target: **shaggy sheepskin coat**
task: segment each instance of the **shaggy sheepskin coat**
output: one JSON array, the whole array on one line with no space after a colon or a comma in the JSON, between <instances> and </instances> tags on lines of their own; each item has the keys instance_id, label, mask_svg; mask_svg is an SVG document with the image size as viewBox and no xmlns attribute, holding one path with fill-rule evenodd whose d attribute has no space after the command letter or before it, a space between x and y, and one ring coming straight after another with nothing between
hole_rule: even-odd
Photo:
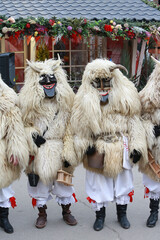
<instances>
[{"instance_id":1,"label":"shaggy sheepskin coat","mask_svg":"<svg viewBox=\"0 0 160 240\"><path fill-rule=\"evenodd\" d=\"M18 98L14 90L7 86L2 80L0 75L0 189L8 186L15 180L20 177L21 170L27 166L29 158L29 154L27 146L27 142L26 138L20 110L17 105L18 103ZM18 160L18 165L14 166L11 161L11 155L13 158Z\"/></svg>"},{"instance_id":2,"label":"shaggy sheepskin coat","mask_svg":"<svg viewBox=\"0 0 160 240\"><path fill-rule=\"evenodd\" d=\"M116 66L113 62L101 59L97 59L87 65L83 75L82 83L75 97L70 123L65 137L64 148L64 158L73 166L75 166L83 160L84 167L92 171L103 174L105 176L115 178L123 169L123 152L124 148L123 141L123 135L128 137L129 147L129 155L135 149L140 152L141 152L142 156L140 161L146 161L147 157L145 134L145 131L140 120L140 116L141 106L138 93L132 82L129 81L118 68L111 72L111 68ZM108 103L102 107L100 104L100 96L98 90L91 85L95 78L110 78L111 89L109 95ZM94 145L99 153L104 153L104 165L103 169L90 168L88 164L86 152L89 146L93 146Z\"/></svg>"},{"instance_id":3,"label":"shaggy sheepskin coat","mask_svg":"<svg viewBox=\"0 0 160 240\"><path fill-rule=\"evenodd\" d=\"M140 93L139 93L142 106L142 112L143 124L146 132L148 148L151 152L157 164L160 164L160 137L155 138L154 131L154 126L156 125L160 125L160 62L155 59L152 56L152 58L156 63L155 69L152 72L146 85ZM146 164L140 161L139 166L140 171L146 174L151 178L156 181L160 181L160 179L158 179L153 171L150 167L148 163Z\"/></svg>"},{"instance_id":4,"label":"shaggy sheepskin coat","mask_svg":"<svg viewBox=\"0 0 160 240\"><path fill-rule=\"evenodd\" d=\"M30 154L32 156L34 156L34 161L30 163L26 170L26 173L34 172L34 173L38 174L41 180L44 184L48 184L56 179L57 175L57 171L63 167L62 153L63 147L63 139L65 132L66 126L70 116L72 104L73 104L74 94L71 88L67 82L67 78L65 73L61 66L60 67L61 61L59 60L55 60L51 59L44 62L28 62L29 66L26 68L25 83L19 95L20 99L20 104L28 142ZM54 74L56 78L57 82L56 89L56 95L52 98L47 98L44 93L43 86L39 84L40 76L44 74L50 75ZM34 142L31 135L37 133L45 138L46 142L38 148ZM71 171L71 169L67 168L67 171Z\"/></svg>"}]
</instances>

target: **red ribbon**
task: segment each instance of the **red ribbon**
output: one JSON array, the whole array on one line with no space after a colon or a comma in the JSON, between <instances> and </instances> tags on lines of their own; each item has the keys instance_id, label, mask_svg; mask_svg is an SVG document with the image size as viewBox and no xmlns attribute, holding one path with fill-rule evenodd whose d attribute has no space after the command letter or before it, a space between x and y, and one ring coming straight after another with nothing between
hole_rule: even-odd
<instances>
[{"instance_id":1,"label":"red ribbon","mask_svg":"<svg viewBox=\"0 0 160 240\"><path fill-rule=\"evenodd\" d=\"M34 198L32 198L32 203L33 209L37 204L37 200Z\"/></svg>"},{"instance_id":2,"label":"red ribbon","mask_svg":"<svg viewBox=\"0 0 160 240\"><path fill-rule=\"evenodd\" d=\"M17 206L15 197L11 197L9 200L11 203L12 208L16 207Z\"/></svg>"},{"instance_id":3,"label":"red ribbon","mask_svg":"<svg viewBox=\"0 0 160 240\"><path fill-rule=\"evenodd\" d=\"M89 203L93 202L93 203L97 202L89 197L85 198L89 201Z\"/></svg>"},{"instance_id":4,"label":"red ribbon","mask_svg":"<svg viewBox=\"0 0 160 240\"><path fill-rule=\"evenodd\" d=\"M78 201L76 197L75 193L73 193L72 196L74 197L75 201L75 202L79 202Z\"/></svg>"},{"instance_id":5,"label":"red ribbon","mask_svg":"<svg viewBox=\"0 0 160 240\"><path fill-rule=\"evenodd\" d=\"M29 166L32 162L33 160L34 162L34 156L30 155L29 158Z\"/></svg>"},{"instance_id":6,"label":"red ribbon","mask_svg":"<svg viewBox=\"0 0 160 240\"><path fill-rule=\"evenodd\" d=\"M144 198L148 198L149 197L145 195L147 194L151 191L146 187L145 186L145 191Z\"/></svg>"},{"instance_id":7,"label":"red ribbon","mask_svg":"<svg viewBox=\"0 0 160 240\"><path fill-rule=\"evenodd\" d=\"M130 198L130 202L133 202L133 197L132 197L134 194L134 190L131 190L133 191L128 194L128 195Z\"/></svg>"}]
</instances>

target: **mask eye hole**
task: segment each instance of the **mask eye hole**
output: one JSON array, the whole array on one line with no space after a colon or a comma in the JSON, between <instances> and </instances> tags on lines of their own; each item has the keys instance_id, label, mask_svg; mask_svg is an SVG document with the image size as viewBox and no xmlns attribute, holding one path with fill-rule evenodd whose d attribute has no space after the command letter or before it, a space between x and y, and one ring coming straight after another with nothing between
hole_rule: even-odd
<instances>
[{"instance_id":1,"label":"mask eye hole","mask_svg":"<svg viewBox=\"0 0 160 240\"><path fill-rule=\"evenodd\" d=\"M100 79L98 78L94 78L96 79L92 81L92 86L96 88L99 88L100 86Z\"/></svg>"},{"instance_id":2,"label":"mask eye hole","mask_svg":"<svg viewBox=\"0 0 160 240\"><path fill-rule=\"evenodd\" d=\"M50 82L56 82L56 78L54 74L52 74L49 76Z\"/></svg>"},{"instance_id":3,"label":"mask eye hole","mask_svg":"<svg viewBox=\"0 0 160 240\"><path fill-rule=\"evenodd\" d=\"M38 82L42 85L45 84L47 79L47 75L43 74L40 76L40 81Z\"/></svg>"}]
</instances>

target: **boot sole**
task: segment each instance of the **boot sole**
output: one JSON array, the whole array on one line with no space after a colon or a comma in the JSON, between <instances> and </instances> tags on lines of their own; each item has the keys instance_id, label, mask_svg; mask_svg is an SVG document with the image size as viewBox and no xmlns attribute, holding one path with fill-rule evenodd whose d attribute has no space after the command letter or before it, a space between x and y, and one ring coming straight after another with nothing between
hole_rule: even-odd
<instances>
[{"instance_id":1,"label":"boot sole","mask_svg":"<svg viewBox=\"0 0 160 240\"><path fill-rule=\"evenodd\" d=\"M64 222L68 225L73 226L77 225L77 222L73 223L70 223L66 221L63 219Z\"/></svg>"},{"instance_id":2,"label":"boot sole","mask_svg":"<svg viewBox=\"0 0 160 240\"><path fill-rule=\"evenodd\" d=\"M41 226L37 226L35 225L36 228L40 229L45 227L46 225Z\"/></svg>"},{"instance_id":3,"label":"boot sole","mask_svg":"<svg viewBox=\"0 0 160 240\"><path fill-rule=\"evenodd\" d=\"M10 232L6 231L4 227L0 224L0 226L6 233L10 234L14 232L14 229L11 231Z\"/></svg>"},{"instance_id":4,"label":"boot sole","mask_svg":"<svg viewBox=\"0 0 160 240\"><path fill-rule=\"evenodd\" d=\"M40 226L35 224L35 227L39 229L44 228L45 227L47 223L45 224Z\"/></svg>"}]
</instances>

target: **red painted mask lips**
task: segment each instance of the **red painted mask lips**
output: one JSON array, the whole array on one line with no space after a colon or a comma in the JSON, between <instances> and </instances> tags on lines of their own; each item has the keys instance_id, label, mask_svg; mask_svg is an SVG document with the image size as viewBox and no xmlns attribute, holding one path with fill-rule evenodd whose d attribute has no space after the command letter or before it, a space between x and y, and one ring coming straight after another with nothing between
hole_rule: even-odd
<instances>
[{"instance_id":1,"label":"red painted mask lips","mask_svg":"<svg viewBox=\"0 0 160 240\"><path fill-rule=\"evenodd\" d=\"M49 84L43 85L43 87L45 94L46 97L51 98L55 96L56 92L56 83L51 83L53 84Z\"/></svg>"},{"instance_id":2,"label":"red painted mask lips","mask_svg":"<svg viewBox=\"0 0 160 240\"><path fill-rule=\"evenodd\" d=\"M98 93L102 96L104 96L108 95L110 90L107 90L109 91L102 93L104 92L100 92Z\"/></svg>"},{"instance_id":3,"label":"red painted mask lips","mask_svg":"<svg viewBox=\"0 0 160 240\"><path fill-rule=\"evenodd\" d=\"M55 82L54 84L44 85L42 86L46 89L51 89L55 86Z\"/></svg>"}]
</instances>

